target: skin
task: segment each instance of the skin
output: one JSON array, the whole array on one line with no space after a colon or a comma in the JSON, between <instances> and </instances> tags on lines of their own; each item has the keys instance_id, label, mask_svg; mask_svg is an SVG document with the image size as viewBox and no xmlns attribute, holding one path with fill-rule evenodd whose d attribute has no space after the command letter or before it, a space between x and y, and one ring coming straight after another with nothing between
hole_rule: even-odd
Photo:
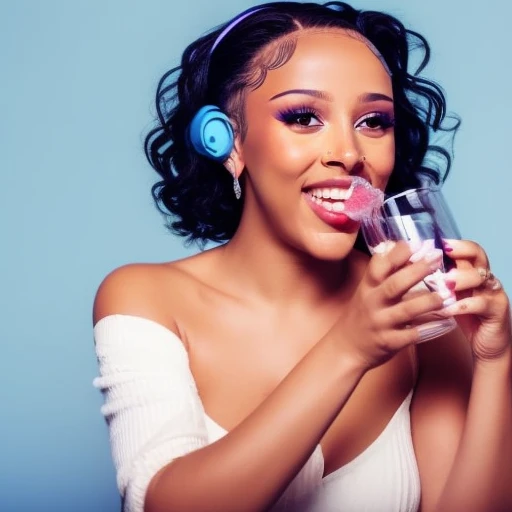
<instances>
[{"instance_id":1,"label":"skin","mask_svg":"<svg viewBox=\"0 0 512 512\"><path fill-rule=\"evenodd\" d=\"M223 439L172 462L154 477L146 495L146 512L169 510L238 510L242 498L248 510L266 510L279 496L319 443L323 450L326 475L347 463L376 439L412 387L416 386L411 413L413 439L422 483L422 511L490 511L511 509L510 477L512 473L510 368L512 359L509 305L505 292L485 289L478 269L489 267L484 250L470 241L451 241L457 268L449 273L460 299L448 312L460 318L462 328L442 338L415 347L420 331L403 327L420 314L440 309L443 299L431 292L404 302L401 295L440 265L439 259L425 257L410 264L411 249L400 243L387 254L369 258L353 249L358 226L336 231L313 214L304 197L304 188L323 180L351 174L364 177L383 190L395 164L393 128L382 129L363 121L365 116L379 111L392 115L393 101L361 99L370 92L393 98L390 79L381 64L365 44L341 30L302 31L294 55L283 67L270 71L261 87L246 94L245 112L248 128L244 140L238 139L226 166L238 174L246 173L245 205L239 230L228 244L180 261L154 265L131 265L116 270L103 281L95 302L94 321L115 313L146 317L179 334L189 354L191 369L207 414L229 432ZM291 125L279 120L278 111L304 105L314 108L319 114ZM296 89L324 91L324 98L282 93ZM420 372L416 381L410 355L417 357ZM187 491L190 479L194 479L194 493Z\"/></svg>"}]
</instances>

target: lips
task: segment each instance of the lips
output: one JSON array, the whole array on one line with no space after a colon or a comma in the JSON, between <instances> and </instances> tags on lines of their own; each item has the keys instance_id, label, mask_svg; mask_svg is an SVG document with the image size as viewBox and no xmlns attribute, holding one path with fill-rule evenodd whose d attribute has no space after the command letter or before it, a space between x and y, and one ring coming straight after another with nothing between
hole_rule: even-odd
<instances>
[{"instance_id":1,"label":"lips","mask_svg":"<svg viewBox=\"0 0 512 512\"><path fill-rule=\"evenodd\" d=\"M336 228L342 228L359 222L382 204L384 196L382 192L374 187L364 179L357 176L353 177L345 177L318 182L305 189L305 198L309 206L318 217L327 224Z\"/></svg>"}]
</instances>

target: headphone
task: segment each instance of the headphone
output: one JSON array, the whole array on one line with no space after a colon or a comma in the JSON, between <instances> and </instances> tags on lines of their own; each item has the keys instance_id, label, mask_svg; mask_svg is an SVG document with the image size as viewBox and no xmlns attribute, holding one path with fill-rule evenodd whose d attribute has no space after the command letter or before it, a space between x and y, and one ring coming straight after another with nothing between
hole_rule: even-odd
<instances>
[{"instance_id":1,"label":"headphone","mask_svg":"<svg viewBox=\"0 0 512 512\"><path fill-rule=\"evenodd\" d=\"M228 116L218 107L214 105L205 105L198 110L188 127L187 134L187 139L195 151L199 154L218 162L224 162L231 153L234 145L234 131ZM250 8L243 12L224 28L213 43L209 53L210 57L217 46L233 28L250 15L266 8L261 6L254 8Z\"/></svg>"},{"instance_id":2,"label":"headphone","mask_svg":"<svg viewBox=\"0 0 512 512\"><path fill-rule=\"evenodd\" d=\"M231 153L234 145L234 132L230 121L228 117L219 107L212 105L205 105L199 109L193 118L188 128L188 140L195 151L199 154L218 162L224 162Z\"/></svg>"}]
</instances>

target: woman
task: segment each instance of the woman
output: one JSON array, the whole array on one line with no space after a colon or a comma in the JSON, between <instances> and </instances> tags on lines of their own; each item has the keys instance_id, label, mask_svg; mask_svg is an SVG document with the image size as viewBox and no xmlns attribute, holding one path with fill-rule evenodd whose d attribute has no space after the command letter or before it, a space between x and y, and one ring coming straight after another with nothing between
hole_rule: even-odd
<instances>
[{"instance_id":1,"label":"woman","mask_svg":"<svg viewBox=\"0 0 512 512\"><path fill-rule=\"evenodd\" d=\"M94 308L96 348L102 376L95 383L107 396L103 410L109 424L119 486L126 511L371 511L499 511L512 509L512 460L511 335L509 301L491 272L485 252L476 243L452 240L446 248L457 267L448 274L448 284L456 291L458 302L443 309L443 297L428 292L406 301L402 295L442 264L436 252L414 258L415 248L399 243L386 255L367 256L357 238L359 226L354 210L367 207L350 201L353 185L364 179L377 191L399 192L429 179L441 181L442 173L424 164L430 130L442 129L446 103L439 87L407 72L408 44L422 47L428 62L428 43L397 20L382 13L357 11L345 4L304 4L289 2L258 5L190 45L184 53L181 66L162 78L157 97L160 124L146 138L147 156L163 179L152 189L159 206L173 215L172 229L191 240L228 242L181 261L152 265L135 264L115 270L100 286ZM459 319L460 329L431 342L417 345L423 326L409 327L419 315L440 310ZM436 149L449 163L448 152Z\"/></svg>"}]
</instances>

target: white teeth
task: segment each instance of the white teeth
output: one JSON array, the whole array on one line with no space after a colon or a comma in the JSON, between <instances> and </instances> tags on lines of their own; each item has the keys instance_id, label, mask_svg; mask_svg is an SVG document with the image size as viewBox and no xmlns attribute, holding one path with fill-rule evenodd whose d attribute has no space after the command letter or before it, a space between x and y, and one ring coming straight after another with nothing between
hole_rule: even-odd
<instances>
[{"instance_id":1,"label":"white teeth","mask_svg":"<svg viewBox=\"0 0 512 512\"><path fill-rule=\"evenodd\" d=\"M354 188L352 184L351 187L347 189L343 188L325 188L312 189L308 192L314 197L322 199L343 200L347 200L352 194Z\"/></svg>"},{"instance_id":2,"label":"white teeth","mask_svg":"<svg viewBox=\"0 0 512 512\"><path fill-rule=\"evenodd\" d=\"M332 203L332 211L336 212L340 212L344 211L345 206L344 203L340 202L334 202L336 203Z\"/></svg>"},{"instance_id":3,"label":"white teeth","mask_svg":"<svg viewBox=\"0 0 512 512\"><path fill-rule=\"evenodd\" d=\"M342 199L342 191L339 189L335 189L331 190L330 198L334 200L338 199Z\"/></svg>"},{"instance_id":4,"label":"white teeth","mask_svg":"<svg viewBox=\"0 0 512 512\"><path fill-rule=\"evenodd\" d=\"M310 189L309 192L310 196L314 202L326 210L332 212L339 213L345 211L345 205L344 201L350 198L354 189L353 183L348 189L342 188L322 188ZM330 201L326 200L330 198Z\"/></svg>"}]
</instances>

